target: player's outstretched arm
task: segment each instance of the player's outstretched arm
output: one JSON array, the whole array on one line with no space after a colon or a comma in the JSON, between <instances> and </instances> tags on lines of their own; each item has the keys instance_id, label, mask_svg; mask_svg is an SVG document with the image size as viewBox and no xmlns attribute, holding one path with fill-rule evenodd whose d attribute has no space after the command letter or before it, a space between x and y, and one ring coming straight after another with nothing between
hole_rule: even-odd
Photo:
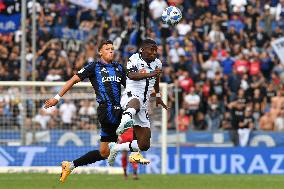
<instances>
[{"instance_id":1,"label":"player's outstretched arm","mask_svg":"<svg viewBox=\"0 0 284 189\"><path fill-rule=\"evenodd\" d=\"M81 79L77 76L79 75L74 75L71 79L66 82L60 91L56 96L52 98L47 100L45 103L45 104L44 108L48 108L56 105L61 97L69 90L71 89L73 85L81 81Z\"/></svg>"},{"instance_id":2,"label":"player's outstretched arm","mask_svg":"<svg viewBox=\"0 0 284 189\"><path fill-rule=\"evenodd\" d=\"M134 72L129 72L128 74L128 78L132 80L138 81L139 80L145 79L153 77L155 77L159 76L162 71L159 69L155 69L155 71L150 73L146 73Z\"/></svg>"}]
</instances>

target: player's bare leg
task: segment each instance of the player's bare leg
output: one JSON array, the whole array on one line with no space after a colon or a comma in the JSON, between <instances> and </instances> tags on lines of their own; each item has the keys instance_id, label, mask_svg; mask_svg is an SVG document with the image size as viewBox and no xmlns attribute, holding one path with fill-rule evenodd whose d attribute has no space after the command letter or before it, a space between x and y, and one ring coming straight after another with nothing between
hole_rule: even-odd
<instances>
[{"instance_id":1,"label":"player's bare leg","mask_svg":"<svg viewBox=\"0 0 284 189\"><path fill-rule=\"evenodd\" d=\"M100 149L100 151L96 150L92 151L89 152L77 159L71 162L67 161L63 161L62 164L62 171L60 177L60 182L64 183L65 182L67 178L76 167L90 164L95 162L98 161L106 159L109 155L110 151L108 146L109 142L101 142Z\"/></svg>"},{"instance_id":2,"label":"player's bare leg","mask_svg":"<svg viewBox=\"0 0 284 189\"><path fill-rule=\"evenodd\" d=\"M134 163L145 164L149 164L150 162L150 161L144 158L140 152L141 151L146 151L150 148L150 144L151 132L150 128L137 126L134 126L134 131L136 135L137 141L138 146L139 150L138 152L133 152L129 157L129 162Z\"/></svg>"},{"instance_id":3,"label":"player's bare leg","mask_svg":"<svg viewBox=\"0 0 284 189\"><path fill-rule=\"evenodd\" d=\"M134 128L134 130L136 137L138 145L140 151L147 151L150 147L151 132L150 128L146 127L141 127L136 125L132 128Z\"/></svg>"},{"instance_id":4,"label":"player's bare leg","mask_svg":"<svg viewBox=\"0 0 284 189\"><path fill-rule=\"evenodd\" d=\"M119 135L123 134L126 130L133 127L135 123L133 119L133 116L139 111L140 107L140 103L138 99L137 98L133 98L128 102L126 110L124 110L121 120L121 122L119 126L116 131L116 134Z\"/></svg>"}]
</instances>

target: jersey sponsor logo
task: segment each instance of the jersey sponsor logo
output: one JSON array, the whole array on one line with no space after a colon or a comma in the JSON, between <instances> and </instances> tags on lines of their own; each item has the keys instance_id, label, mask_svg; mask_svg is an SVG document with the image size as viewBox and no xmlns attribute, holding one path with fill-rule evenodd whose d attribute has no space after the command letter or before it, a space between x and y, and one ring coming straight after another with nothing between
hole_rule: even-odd
<instances>
[{"instance_id":1,"label":"jersey sponsor logo","mask_svg":"<svg viewBox=\"0 0 284 189\"><path fill-rule=\"evenodd\" d=\"M107 77L102 77L102 81L103 83L106 82L116 81L117 82L121 82L121 78L116 76L111 76Z\"/></svg>"}]
</instances>

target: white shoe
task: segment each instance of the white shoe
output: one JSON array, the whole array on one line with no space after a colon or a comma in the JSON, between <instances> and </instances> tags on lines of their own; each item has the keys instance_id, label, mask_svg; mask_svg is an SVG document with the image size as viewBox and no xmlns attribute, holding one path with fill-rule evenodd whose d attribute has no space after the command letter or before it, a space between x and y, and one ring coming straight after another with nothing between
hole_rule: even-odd
<instances>
[{"instance_id":1,"label":"white shoe","mask_svg":"<svg viewBox=\"0 0 284 189\"><path fill-rule=\"evenodd\" d=\"M121 122L116 131L116 133L118 136L122 134L127 130L133 127L135 123L136 122L132 119L125 119L128 117L124 118L126 117L122 117Z\"/></svg>"},{"instance_id":2,"label":"white shoe","mask_svg":"<svg viewBox=\"0 0 284 189\"><path fill-rule=\"evenodd\" d=\"M114 142L112 142L108 144L110 152L110 154L108 158L108 164L111 166L113 166L115 161L116 155L117 157L118 152L115 147L116 147L117 144Z\"/></svg>"}]
</instances>

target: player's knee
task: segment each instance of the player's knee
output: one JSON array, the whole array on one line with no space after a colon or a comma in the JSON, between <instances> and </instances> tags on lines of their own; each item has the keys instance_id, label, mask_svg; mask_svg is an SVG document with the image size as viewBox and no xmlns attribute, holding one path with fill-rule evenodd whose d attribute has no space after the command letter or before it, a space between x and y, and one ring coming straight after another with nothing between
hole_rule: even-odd
<instances>
[{"instance_id":1,"label":"player's knee","mask_svg":"<svg viewBox=\"0 0 284 189\"><path fill-rule=\"evenodd\" d=\"M140 150L142 151L146 151L150 148L150 144L146 143L142 144L138 144Z\"/></svg>"},{"instance_id":2,"label":"player's knee","mask_svg":"<svg viewBox=\"0 0 284 189\"><path fill-rule=\"evenodd\" d=\"M127 106L130 108L134 108L135 109L138 111L140 108L140 102L137 98L133 98L128 104Z\"/></svg>"},{"instance_id":3,"label":"player's knee","mask_svg":"<svg viewBox=\"0 0 284 189\"><path fill-rule=\"evenodd\" d=\"M109 155L109 150L107 149L101 149L100 152L101 156L105 158L107 158Z\"/></svg>"}]
</instances>

